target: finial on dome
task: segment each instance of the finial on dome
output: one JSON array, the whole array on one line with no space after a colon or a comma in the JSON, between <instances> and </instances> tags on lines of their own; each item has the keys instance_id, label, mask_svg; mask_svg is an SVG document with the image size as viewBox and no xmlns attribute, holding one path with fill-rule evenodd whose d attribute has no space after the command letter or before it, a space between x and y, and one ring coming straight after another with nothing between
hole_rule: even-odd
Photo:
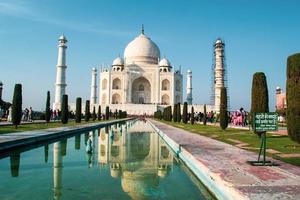
<instances>
[{"instance_id":1,"label":"finial on dome","mask_svg":"<svg viewBox=\"0 0 300 200\"><path fill-rule=\"evenodd\" d=\"M141 32L144 36L144 25L142 23L142 30Z\"/></svg>"}]
</instances>

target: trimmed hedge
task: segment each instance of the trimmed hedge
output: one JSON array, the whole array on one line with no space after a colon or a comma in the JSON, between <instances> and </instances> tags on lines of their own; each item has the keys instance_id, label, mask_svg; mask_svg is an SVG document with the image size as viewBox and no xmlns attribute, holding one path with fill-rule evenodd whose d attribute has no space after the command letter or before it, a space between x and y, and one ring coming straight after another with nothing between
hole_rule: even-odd
<instances>
[{"instance_id":1,"label":"trimmed hedge","mask_svg":"<svg viewBox=\"0 0 300 200\"><path fill-rule=\"evenodd\" d=\"M219 114L220 122L220 126L222 130L225 130L228 126L228 119L227 102L227 91L225 87L222 87L221 90L221 94L220 111L220 116Z\"/></svg>"},{"instance_id":2,"label":"trimmed hedge","mask_svg":"<svg viewBox=\"0 0 300 200\"><path fill-rule=\"evenodd\" d=\"M48 124L51 118L50 103L50 91L47 91L46 105L45 114L45 120Z\"/></svg>"},{"instance_id":3,"label":"trimmed hedge","mask_svg":"<svg viewBox=\"0 0 300 200\"><path fill-rule=\"evenodd\" d=\"M91 114L90 113L90 101L88 100L86 100L85 109L85 120L87 123L90 119Z\"/></svg>"},{"instance_id":4,"label":"trimmed hedge","mask_svg":"<svg viewBox=\"0 0 300 200\"><path fill-rule=\"evenodd\" d=\"M76 123L81 123L82 111L82 99L78 97L77 99L76 97L76 106L75 119Z\"/></svg>"},{"instance_id":5,"label":"trimmed hedge","mask_svg":"<svg viewBox=\"0 0 300 200\"><path fill-rule=\"evenodd\" d=\"M187 105L188 105L187 102L184 102L183 108L182 121L185 125L188 121L188 115L187 108L188 110Z\"/></svg>"},{"instance_id":6,"label":"trimmed hedge","mask_svg":"<svg viewBox=\"0 0 300 200\"><path fill-rule=\"evenodd\" d=\"M193 125L195 121L194 111L194 107L192 105L191 112L191 124Z\"/></svg>"},{"instance_id":7,"label":"trimmed hedge","mask_svg":"<svg viewBox=\"0 0 300 200\"><path fill-rule=\"evenodd\" d=\"M269 104L268 89L266 77L264 73L262 72L258 72L253 75L252 87L251 100L251 110L250 112L252 117L254 114L255 113L262 113L269 112ZM261 132L256 132L259 136L263 133ZM254 126L253 124L252 122L252 126Z\"/></svg>"},{"instance_id":8,"label":"trimmed hedge","mask_svg":"<svg viewBox=\"0 0 300 200\"><path fill-rule=\"evenodd\" d=\"M63 124L67 124L68 122L69 113L68 108L68 95L63 95L61 109L61 121Z\"/></svg>"},{"instance_id":9,"label":"trimmed hedge","mask_svg":"<svg viewBox=\"0 0 300 200\"><path fill-rule=\"evenodd\" d=\"M298 53L288 57L287 62L287 69L286 73L287 77L286 84L286 90L287 110L287 128L289 137L293 140L299 143L300 143L300 53Z\"/></svg>"},{"instance_id":10,"label":"trimmed hedge","mask_svg":"<svg viewBox=\"0 0 300 200\"><path fill-rule=\"evenodd\" d=\"M173 121L176 122L177 122L177 104L174 104L173 109Z\"/></svg>"},{"instance_id":11,"label":"trimmed hedge","mask_svg":"<svg viewBox=\"0 0 300 200\"><path fill-rule=\"evenodd\" d=\"M206 125L207 121L207 117L206 104L204 104L204 108L203 113L204 111L203 121L203 125Z\"/></svg>"},{"instance_id":12,"label":"trimmed hedge","mask_svg":"<svg viewBox=\"0 0 300 200\"><path fill-rule=\"evenodd\" d=\"M20 124L22 116L22 85L20 84L15 84L14 92L13 96L12 109L12 121L13 125L17 128L18 125Z\"/></svg>"}]
</instances>

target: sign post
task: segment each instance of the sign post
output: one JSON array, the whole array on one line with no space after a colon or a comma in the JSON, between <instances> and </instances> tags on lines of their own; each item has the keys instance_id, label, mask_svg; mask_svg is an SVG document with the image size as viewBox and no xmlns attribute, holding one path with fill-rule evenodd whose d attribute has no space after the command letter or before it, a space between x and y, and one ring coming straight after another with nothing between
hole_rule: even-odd
<instances>
[{"instance_id":1,"label":"sign post","mask_svg":"<svg viewBox=\"0 0 300 200\"><path fill-rule=\"evenodd\" d=\"M266 139L267 139L266 135L266 131L277 131L278 129L278 113L274 112L270 112L266 113L254 113L253 116L253 128L254 132L259 133L261 133L261 142L259 154L258 159L257 161L249 161L250 164L257 166L274 166L275 164L270 161L266 161ZM261 155L263 158L263 160L261 160Z\"/></svg>"}]
</instances>

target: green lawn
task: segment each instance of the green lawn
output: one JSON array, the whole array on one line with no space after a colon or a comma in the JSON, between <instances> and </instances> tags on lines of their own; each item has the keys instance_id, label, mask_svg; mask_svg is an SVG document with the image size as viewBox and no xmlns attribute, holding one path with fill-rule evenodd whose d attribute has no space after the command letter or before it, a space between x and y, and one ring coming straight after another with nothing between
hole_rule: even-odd
<instances>
[{"instance_id":1,"label":"green lawn","mask_svg":"<svg viewBox=\"0 0 300 200\"><path fill-rule=\"evenodd\" d=\"M12 125L4 126L0 126L0 134L18 132L31 131L33 130L46 129L50 128L63 127L79 125L90 123L94 123L103 121L104 120L99 121L95 120L95 121L90 120L89 122L81 121L81 123L76 123L75 121L71 121L67 123L69 124L63 124L60 122L53 122L46 124L47 123L33 124L29 124L19 125L17 129L13 126Z\"/></svg>"},{"instance_id":2,"label":"green lawn","mask_svg":"<svg viewBox=\"0 0 300 200\"><path fill-rule=\"evenodd\" d=\"M249 144L246 147L250 151L259 152L259 149L250 149L252 148L260 148L260 139L257 135L250 131L237 129L229 128L223 131L219 128L221 127L198 124L190 125L192 124L187 124L171 122L167 122L162 120L161 122L198 134L205 136L227 143L234 145L239 144L235 142L229 140L231 139L236 140ZM300 144L293 141L287 136L275 135L267 132L267 149L275 150L285 154L290 154L295 153L300 154ZM294 165L300 166L300 158L286 158L280 157L278 153L266 153L271 157L275 158ZM247 147L251 147L249 149Z\"/></svg>"}]
</instances>

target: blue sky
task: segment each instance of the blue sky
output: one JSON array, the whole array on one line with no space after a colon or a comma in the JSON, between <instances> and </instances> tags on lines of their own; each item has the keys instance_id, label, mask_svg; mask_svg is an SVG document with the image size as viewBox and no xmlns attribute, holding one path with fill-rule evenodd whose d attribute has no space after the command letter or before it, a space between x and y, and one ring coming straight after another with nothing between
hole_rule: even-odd
<instances>
[{"instance_id":1,"label":"blue sky","mask_svg":"<svg viewBox=\"0 0 300 200\"><path fill-rule=\"evenodd\" d=\"M181 64L184 75L184 83L187 68L193 69L193 86L194 102L200 104L209 103L211 91L211 70L213 51L212 45L214 40L219 37L224 38L226 45L226 59L228 72L230 103L232 111L242 106L250 109L250 98L252 75L259 70L266 73L269 89L270 109L274 111L275 101L275 89L277 85L285 88L286 57L299 51L300 41L299 11L300 1L294 0L241 0L237 1L221 0L194 1L172 0L151 1L131 0L122 1L105 0L92 1L80 0L0 0L0 79L4 84L4 99L11 102L14 84L23 83L23 92L24 106L32 106L36 110L44 109L47 89L51 91L53 101L57 54L57 40L60 34L64 33L69 40L67 54L67 92L72 102L78 95L88 100L90 89L91 68L103 64L110 65L115 57L123 54L124 49L129 42L140 33L142 23L145 27L145 32L160 48L162 56L167 56L175 67Z\"/></svg>"}]
</instances>

